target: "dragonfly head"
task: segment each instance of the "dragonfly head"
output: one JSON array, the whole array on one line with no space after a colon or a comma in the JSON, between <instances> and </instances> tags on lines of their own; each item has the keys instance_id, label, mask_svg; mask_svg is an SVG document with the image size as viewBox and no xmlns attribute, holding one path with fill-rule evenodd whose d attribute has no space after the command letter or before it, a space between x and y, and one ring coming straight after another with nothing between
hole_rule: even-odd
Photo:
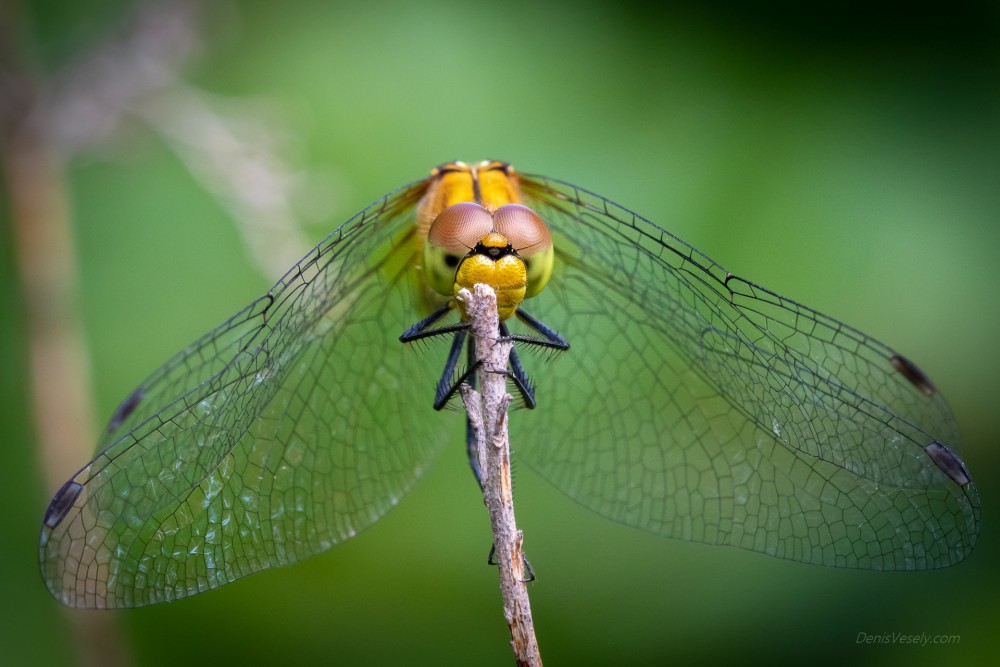
<instances>
[{"instance_id":1,"label":"dragonfly head","mask_svg":"<svg viewBox=\"0 0 1000 667\"><path fill-rule=\"evenodd\" d=\"M509 204L499 207L492 213L479 204L465 201L448 207L431 223L424 249L424 269L429 284L436 292L453 297L462 288L470 289L477 283L489 284L497 293L501 320L511 316L523 300L539 293L551 277L554 256L551 237L546 225L532 209L520 204Z\"/></svg>"}]
</instances>

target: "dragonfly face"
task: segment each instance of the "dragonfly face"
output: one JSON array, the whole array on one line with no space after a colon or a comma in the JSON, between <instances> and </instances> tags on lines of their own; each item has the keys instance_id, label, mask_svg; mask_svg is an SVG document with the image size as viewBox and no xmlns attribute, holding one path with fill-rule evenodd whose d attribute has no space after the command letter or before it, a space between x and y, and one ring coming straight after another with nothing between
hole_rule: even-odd
<instances>
[{"instance_id":1,"label":"dragonfly face","mask_svg":"<svg viewBox=\"0 0 1000 667\"><path fill-rule=\"evenodd\" d=\"M595 194L560 181L519 174L503 162L442 164L430 177L387 195L338 228L260 298L161 366L121 403L100 440L96 457L56 493L43 519L40 547L41 574L55 597L73 607L129 607L181 598L324 551L374 522L400 499L453 434L456 446L463 431L458 413L429 410L428 385L441 371L441 355L397 342L396 335L456 314L449 330L458 337L463 315L451 305L458 285L487 279L510 291L506 322L515 337L543 339L564 350L563 338L522 310L524 304L573 342L573 350L519 373L534 397L527 370L537 379L538 407L510 417L511 440L520 459L574 500L610 519L667 537L734 546L802 562L867 569L922 569L949 566L968 556L980 532L980 500L958 449L954 416L927 376L901 354L853 328L732 274L659 226ZM483 259L507 261L513 268L484 265Z\"/></svg>"},{"instance_id":2,"label":"dragonfly face","mask_svg":"<svg viewBox=\"0 0 1000 667\"><path fill-rule=\"evenodd\" d=\"M497 293L500 318L506 321L525 298L537 295L545 286L551 274L553 262L552 240L546 225L534 211L520 203L521 197L516 172L506 163L493 161L470 166L460 162L443 165L433 170L430 187L418 206L419 216L418 229L427 229L423 257L427 283L438 293L455 297L462 288L470 289L477 283L489 284Z\"/></svg>"}]
</instances>

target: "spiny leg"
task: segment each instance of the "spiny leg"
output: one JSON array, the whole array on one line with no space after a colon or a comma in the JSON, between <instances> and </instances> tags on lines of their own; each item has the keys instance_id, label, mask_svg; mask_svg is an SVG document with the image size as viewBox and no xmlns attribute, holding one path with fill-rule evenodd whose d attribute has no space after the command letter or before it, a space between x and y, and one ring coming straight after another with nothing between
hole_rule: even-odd
<instances>
[{"instance_id":1,"label":"spiny leg","mask_svg":"<svg viewBox=\"0 0 1000 667\"><path fill-rule=\"evenodd\" d=\"M458 378L452 379L456 366L461 344L466 338L466 327L455 327L456 336L446 362L445 368L437 387L434 406L436 410L442 409L456 392L461 384L475 377L474 373L482 363L475 359L473 341L469 338L469 350L467 370ZM511 377L526 407L533 410L536 406L533 387L513 346L509 356L510 370L503 371ZM521 339L511 335L505 323L500 322L499 337L517 340ZM437 329L433 332L444 332L444 329ZM470 384L475 388L473 380Z\"/></svg>"},{"instance_id":2,"label":"spiny leg","mask_svg":"<svg viewBox=\"0 0 1000 667\"><path fill-rule=\"evenodd\" d=\"M475 387L475 372L481 364L475 357L474 342L468 336L469 324L464 322L435 329L429 328L452 309L450 301L427 317L414 324L400 336L400 341L406 343L421 339L449 333L455 334L443 372L437 386L434 406L436 410L442 409L464 381ZM569 344L559 334L519 308L517 316L530 327L541 334L543 338L510 334L505 322L500 323L499 336L527 344L558 350L569 349ZM533 387L513 347L508 359L510 369L505 371L513 380L528 409L536 407ZM480 467L476 431L467 415L466 442L467 455L473 473L479 487L483 490L482 471ZM462 346L467 342L468 368L460 377L452 381ZM525 582L535 581L535 575L529 561L522 555L525 568L529 575ZM495 545L491 545L487 563L494 566Z\"/></svg>"},{"instance_id":3,"label":"spiny leg","mask_svg":"<svg viewBox=\"0 0 1000 667\"><path fill-rule=\"evenodd\" d=\"M512 345L509 357L509 361L510 369L509 373L523 399L526 406L530 409L534 409L536 405L534 394L534 389L522 365L514 347ZM500 336L503 338L513 338L510 333L505 322L500 322Z\"/></svg>"},{"instance_id":4,"label":"spiny leg","mask_svg":"<svg viewBox=\"0 0 1000 667\"><path fill-rule=\"evenodd\" d=\"M502 339L511 340L544 348L562 351L569 349L569 343L557 332L523 310L518 307L516 314L522 322L542 335L544 338L515 334L511 334L505 321L500 323L500 334ZM536 407L534 388L521 363L515 349L512 347L509 359L511 376L527 407L531 409Z\"/></svg>"},{"instance_id":5,"label":"spiny leg","mask_svg":"<svg viewBox=\"0 0 1000 667\"><path fill-rule=\"evenodd\" d=\"M519 307L515 312L518 318L530 328L541 334L543 338L539 338L530 336L516 335L510 336L511 339L526 343L532 345L559 350L568 350L570 346L568 342L557 332L543 323L539 320Z\"/></svg>"},{"instance_id":6,"label":"spiny leg","mask_svg":"<svg viewBox=\"0 0 1000 667\"><path fill-rule=\"evenodd\" d=\"M434 404L434 410L440 410L445 406L457 389L474 371L475 367L470 366L459 379L453 383L452 378L462 346L467 337L469 325L466 321L438 328L430 327L453 309L453 304L449 301L428 316L414 324L401 335L399 340L404 343L409 343L418 340L453 333L455 334L442 374L436 388Z\"/></svg>"},{"instance_id":7,"label":"spiny leg","mask_svg":"<svg viewBox=\"0 0 1000 667\"><path fill-rule=\"evenodd\" d=\"M526 404L530 408L535 408L535 402L532 387L512 345L509 360L511 370L507 372L513 379ZM466 440L469 463L481 491L483 490L482 472L479 461L477 434L470 418L467 416ZM522 582L527 583L536 579L532 566L526 556L522 553L522 561L529 576ZM468 348L469 367L478 366L479 362L475 356L474 341L470 338ZM495 556L495 544L491 544L487 560L487 565L496 565ZM501 337L510 335L505 323L500 322L500 332ZM471 375L469 383L475 389L475 375Z\"/></svg>"},{"instance_id":8,"label":"spiny leg","mask_svg":"<svg viewBox=\"0 0 1000 667\"><path fill-rule=\"evenodd\" d=\"M499 337L537 344L555 349L568 349L569 345L560 335L531 316L518 310L522 320L544 335L549 340L545 341L528 337L519 338L510 334L506 322L500 322ZM506 372L512 379L528 409L534 409L537 405L534 394L534 388L521 363L515 348L512 345L509 357L510 370ZM475 431L468 417L466 438L469 461L477 481L482 489L482 482ZM475 358L473 342L470 338L468 347L469 371L453 386L446 389L443 395L440 384L438 394L446 400L454 393L456 386L467 379L475 389L475 377L471 370L478 368L479 362ZM450 365L442 379L442 384L454 369L457 350L453 347L449 360Z\"/></svg>"},{"instance_id":9,"label":"spiny leg","mask_svg":"<svg viewBox=\"0 0 1000 667\"><path fill-rule=\"evenodd\" d=\"M466 417L466 446L469 463L477 483L484 493L484 488L478 450L478 444L476 431L472 421L467 412ZM467 358L469 367L477 366L478 362L476 358L474 340L470 337L467 347ZM472 389L476 389L476 375L472 374L468 379L468 383Z\"/></svg>"},{"instance_id":10,"label":"spiny leg","mask_svg":"<svg viewBox=\"0 0 1000 667\"><path fill-rule=\"evenodd\" d=\"M441 377L438 383L435 396L434 409L441 410L448 402L462 383L467 381L470 377L474 377L474 373L478 368L479 362L472 363L463 374L453 381L453 377L463 345L468 337L468 327L456 329L452 345ZM468 344L472 345L471 338Z\"/></svg>"},{"instance_id":11,"label":"spiny leg","mask_svg":"<svg viewBox=\"0 0 1000 667\"><path fill-rule=\"evenodd\" d=\"M448 302L433 313L427 317L414 324L399 337L400 342L406 343L425 338L441 335L452 332L464 330L469 328L468 323L462 322L435 329L428 328L433 324L451 311L453 307L451 302Z\"/></svg>"},{"instance_id":12,"label":"spiny leg","mask_svg":"<svg viewBox=\"0 0 1000 667\"><path fill-rule=\"evenodd\" d=\"M535 581L536 577L532 567L526 557L522 552L522 561L528 574L528 578L521 580L523 583L529 583ZM495 560L495 545L491 545L489 556L488 554L487 564L492 566L497 564Z\"/></svg>"}]
</instances>

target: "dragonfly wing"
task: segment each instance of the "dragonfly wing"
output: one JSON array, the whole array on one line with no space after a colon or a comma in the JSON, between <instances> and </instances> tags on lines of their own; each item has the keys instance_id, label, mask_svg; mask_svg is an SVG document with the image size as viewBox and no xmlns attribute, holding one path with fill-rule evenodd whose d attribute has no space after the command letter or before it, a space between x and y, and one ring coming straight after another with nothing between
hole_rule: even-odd
<instances>
[{"instance_id":1,"label":"dragonfly wing","mask_svg":"<svg viewBox=\"0 0 1000 667\"><path fill-rule=\"evenodd\" d=\"M521 182L526 198L551 227L560 262L547 290L532 301L531 310L566 337L573 348L538 374L539 410L511 421L512 441L526 462L576 501L616 521L669 537L740 547L808 563L872 569L920 569L946 566L963 559L972 549L980 528L980 504L976 489L958 455L955 422L947 406L919 370L889 348L854 329L730 274L693 248L643 218L600 197L561 182L528 177Z\"/></svg>"},{"instance_id":2,"label":"dragonfly wing","mask_svg":"<svg viewBox=\"0 0 1000 667\"><path fill-rule=\"evenodd\" d=\"M431 413L427 378L433 377L439 362L432 354L415 354L397 340L420 307L413 284L412 205L424 188L418 183L380 200L335 231L280 280L269 293L184 350L144 382L114 413L97 456L55 495L42 528L40 555L43 577L55 596L71 607L131 607L184 597L266 568L289 563L320 552L373 523L406 492L441 445L442 416Z\"/></svg>"}]
</instances>

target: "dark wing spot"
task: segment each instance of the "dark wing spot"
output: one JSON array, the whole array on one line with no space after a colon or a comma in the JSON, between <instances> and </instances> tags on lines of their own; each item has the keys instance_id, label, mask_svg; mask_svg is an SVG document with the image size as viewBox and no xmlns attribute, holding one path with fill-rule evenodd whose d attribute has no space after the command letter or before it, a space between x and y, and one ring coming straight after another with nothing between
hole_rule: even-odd
<instances>
[{"instance_id":1,"label":"dark wing spot","mask_svg":"<svg viewBox=\"0 0 1000 667\"><path fill-rule=\"evenodd\" d=\"M897 354L891 358L891 362L895 369L900 373L915 386L927 395L931 396L936 392L935 388L926 375L914 364L903 356Z\"/></svg>"},{"instance_id":2,"label":"dark wing spot","mask_svg":"<svg viewBox=\"0 0 1000 667\"><path fill-rule=\"evenodd\" d=\"M971 476L964 463L960 458L945 445L939 441L935 441L924 447L925 452L938 467L954 481L961 486L965 486L971 482Z\"/></svg>"},{"instance_id":3,"label":"dark wing spot","mask_svg":"<svg viewBox=\"0 0 1000 667\"><path fill-rule=\"evenodd\" d=\"M116 409L109 422L107 428L109 434L115 432L134 411L139 405L144 397L145 392L143 387L138 387L126 397Z\"/></svg>"},{"instance_id":4,"label":"dark wing spot","mask_svg":"<svg viewBox=\"0 0 1000 667\"><path fill-rule=\"evenodd\" d=\"M83 486L71 480L63 485L55 495L47 508L44 519L44 525L49 528L54 528L60 523L74 503L77 498L83 490Z\"/></svg>"}]
</instances>

